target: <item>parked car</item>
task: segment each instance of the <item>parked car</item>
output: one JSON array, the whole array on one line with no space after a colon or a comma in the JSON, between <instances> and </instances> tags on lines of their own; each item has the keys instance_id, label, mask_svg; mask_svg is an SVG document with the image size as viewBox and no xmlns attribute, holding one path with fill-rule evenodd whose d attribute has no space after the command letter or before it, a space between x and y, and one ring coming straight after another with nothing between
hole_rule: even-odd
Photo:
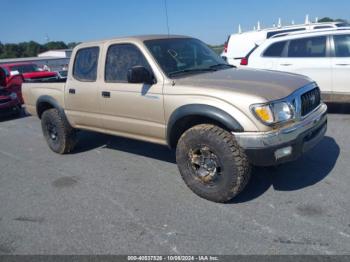
<instances>
[{"instance_id":1,"label":"parked car","mask_svg":"<svg viewBox=\"0 0 350 262\"><path fill-rule=\"evenodd\" d=\"M23 80L22 75L9 76L4 68L0 67L0 115L7 114L20 114L22 111L23 97L22 99L21 87Z\"/></svg>"},{"instance_id":2,"label":"parked car","mask_svg":"<svg viewBox=\"0 0 350 262\"><path fill-rule=\"evenodd\" d=\"M39 79L48 79L57 78L57 74L54 72L45 71L39 68L36 64L32 63L13 63L11 64L2 64L1 67L2 67L7 71L8 77L11 76L21 74L26 81L29 81Z\"/></svg>"},{"instance_id":3,"label":"parked car","mask_svg":"<svg viewBox=\"0 0 350 262\"><path fill-rule=\"evenodd\" d=\"M26 110L41 119L43 133L51 150L60 154L71 152L76 144L76 130L89 130L162 144L176 149L176 160L182 177L191 190L203 198L218 202L226 202L241 192L249 181L251 165L270 166L294 160L318 143L324 136L327 126L326 105L321 102L319 89L315 83L307 77L262 70L237 69L225 62L204 43L196 39L183 36L160 35L123 38L79 44L73 51L66 83L24 83L23 91Z\"/></svg>"},{"instance_id":4,"label":"parked car","mask_svg":"<svg viewBox=\"0 0 350 262\"><path fill-rule=\"evenodd\" d=\"M329 28L342 28L350 25L350 24L343 22L333 22L329 23L312 23L296 25L292 25L280 27L276 27L259 30L251 31L240 33L230 35L227 40L225 44L223 53L221 55L228 63L236 66L245 65L245 61L244 59L249 53L253 51L255 47L261 45L265 41L270 38L278 34L287 34L293 32L300 32L316 30L324 29Z\"/></svg>"},{"instance_id":5,"label":"parked car","mask_svg":"<svg viewBox=\"0 0 350 262\"><path fill-rule=\"evenodd\" d=\"M317 82L322 92L322 97L325 101L340 102L350 102L350 28L343 28L345 29L331 30L326 29L320 31L297 33L293 33L283 36L276 36L266 41L252 52L246 59L247 66L254 68L275 70L301 74L306 75Z\"/></svg>"},{"instance_id":6,"label":"parked car","mask_svg":"<svg viewBox=\"0 0 350 262\"><path fill-rule=\"evenodd\" d=\"M56 73L59 79L67 79L67 75L68 71L66 70L59 70L61 71L56 71Z\"/></svg>"}]
</instances>

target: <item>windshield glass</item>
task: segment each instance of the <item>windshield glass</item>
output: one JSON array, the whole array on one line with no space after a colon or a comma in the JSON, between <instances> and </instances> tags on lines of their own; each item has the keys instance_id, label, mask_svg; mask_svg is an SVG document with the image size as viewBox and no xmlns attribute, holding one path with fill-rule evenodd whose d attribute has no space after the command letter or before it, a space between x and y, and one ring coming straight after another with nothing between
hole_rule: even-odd
<instances>
[{"instance_id":1,"label":"windshield glass","mask_svg":"<svg viewBox=\"0 0 350 262\"><path fill-rule=\"evenodd\" d=\"M19 65L11 66L11 71L17 71L21 74L25 73L38 72L40 71L38 67L34 64L22 64L24 65Z\"/></svg>"},{"instance_id":2,"label":"windshield glass","mask_svg":"<svg viewBox=\"0 0 350 262\"><path fill-rule=\"evenodd\" d=\"M62 77L67 77L67 72L69 71L64 70L63 71L59 71L59 73L61 76Z\"/></svg>"},{"instance_id":3,"label":"windshield glass","mask_svg":"<svg viewBox=\"0 0 350 262\"><path fill-rule=\"evenodd\" d=\"M218 70L232 67L205 44L197 39L187 38L171 38L167 39L148 40L144 42L146 46L155 58L160 66L167 76L172 77L184 74L198 73Z\"/></svg>"}]
</instances>

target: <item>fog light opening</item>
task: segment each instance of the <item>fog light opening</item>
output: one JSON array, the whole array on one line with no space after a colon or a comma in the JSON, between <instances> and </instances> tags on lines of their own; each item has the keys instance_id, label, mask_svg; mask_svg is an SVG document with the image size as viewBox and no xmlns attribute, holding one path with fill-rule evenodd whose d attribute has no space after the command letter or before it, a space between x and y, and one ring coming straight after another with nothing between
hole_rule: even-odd
<instances>
[{"instance_id":1,"label":"fog light opening","mask_svg":"<svg viewBox=\"0 0 350 262\"><path fill-rule=\"evenodd\" d=\"M287 147L286 147L276 150L274 154L275 154L275 156L276 160L280 159L284 157L286 157L292 154L292 148L293 147L289 146Z\"/></svg>"}]
</instances>

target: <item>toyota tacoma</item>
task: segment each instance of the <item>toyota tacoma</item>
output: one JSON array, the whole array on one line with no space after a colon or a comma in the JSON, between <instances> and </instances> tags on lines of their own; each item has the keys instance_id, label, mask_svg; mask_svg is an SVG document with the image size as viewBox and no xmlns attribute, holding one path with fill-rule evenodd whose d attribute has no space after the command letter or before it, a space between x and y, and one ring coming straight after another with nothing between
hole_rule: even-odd
<instances>
[{"instance_id":1,"label":"toyota tacoma","mask_svg":"<svg viewBox=\"0 0 350 262\"><path fill-rule=\"evenodd\" d=\"M232 199L243 190L249 180L252 166L273 166L296 159L319 142L323 137L327 128L327 106L321 102L319 89L316 83L304 76L278 72L248 69L238 69L228 64L217 55L205 44L199 40L184 36L153 35L119 38L83 43L74 48L66 82L57 82L25 83L23 89L26 111L40 118L44 136L51 150L60 154L72 152L77 141L76 130L89 130L162 144L176 150L176 159L178 167L184 181L193 192L206 199L217 202L226 202Z\"/></svg>"}]
</instances>

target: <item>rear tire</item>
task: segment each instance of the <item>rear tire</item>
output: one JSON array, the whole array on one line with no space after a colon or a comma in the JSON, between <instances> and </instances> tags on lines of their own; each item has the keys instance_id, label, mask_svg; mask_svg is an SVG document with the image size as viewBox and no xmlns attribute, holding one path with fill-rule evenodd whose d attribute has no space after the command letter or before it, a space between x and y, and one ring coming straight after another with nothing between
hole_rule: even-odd
<instances>
[{"instance_id":1,"label":"rear tire","mask_svg":"<svg viewBox=\"0 0 350 262\"><path fill-rule=\"evenodd\" d=\"M181 137L178 143L176 151L176 158L179 170L183 179L189 188L196 194L201 197L211 201L223 203L229 201L239 194L245 187L250 179L251 167L244 152L239 146L235 140L233 135L225 130L217 126L206 124L193 127L185 132Z\"/></svg>"},{"instance_id":2,"label":"rear tire","mask_svg":"<svg viewBox=\"0 0 350 262\"><path fill-rule=\"evenodd\" d=\"M66 119L60 113L57 109L49 109L42 114L41 121L42 128L43 134L45 138L50 149L56 153L63 154L71 152L74 148L77 142L75 130L70 125Z\"/></svg>"}]
</instances>

